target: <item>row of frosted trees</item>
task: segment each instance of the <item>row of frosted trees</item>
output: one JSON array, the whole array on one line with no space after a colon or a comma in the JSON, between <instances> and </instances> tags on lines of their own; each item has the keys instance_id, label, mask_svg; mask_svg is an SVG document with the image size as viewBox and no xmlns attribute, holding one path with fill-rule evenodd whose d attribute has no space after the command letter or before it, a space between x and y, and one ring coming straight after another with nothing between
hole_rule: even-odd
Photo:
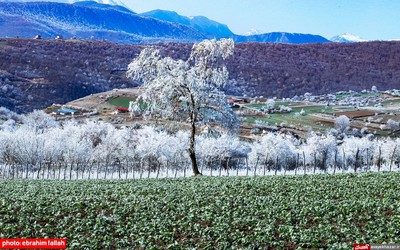
<instances>
[{"instance_id":1,"label":"row of frosted trees","mask_svg":"<svg viewBox=\"0 0 400 250\"><path fill-rule=\"evenodd\" d=\"M378 171L385 170L392 171L393 167L399 168L400 160L400 139L375 139L370 136L361 138L357 137L345 137L342 141L337 141L336 137L332 135L327 135L319 136L312 134L304 141L298 141L281 134L267 134L251 145L251 151L249 154L249 158L254 167L258 167L272 171L292 171L296 173L301 169L303 173L330 172L335 173L338 171L350 171L354 172L365 171Z\"/></svg>"},{"instance_id":2,"label":"row of frosted trees","mask_svg":"<svg viewBox=\"0 0 400 250\"><path fill-rule=\"evenodd\" d=\"M59 125L51 118L37 112L30 115L23 125L19 126L12 122L7 122L0 127L0 178L82 179L172 177L190 175L190 160L188 154L188 132L180 131L172 134L156 127L130 127L118 129L109 124L89 121L82 123L71 121ZM347 137L339 143L333 135L319 136L312 134L305 140L298 140L287 135L269 133L253 142L244 142L236 136L226 134L201 136L197 138L196 151L201 173L208 175L244 175L297 174L326 172L333 173L341 171L352 172L369 171L398 170L400 162L400 139L375 139L371 137L358 138Z\"/></svg>"}]
</instances>

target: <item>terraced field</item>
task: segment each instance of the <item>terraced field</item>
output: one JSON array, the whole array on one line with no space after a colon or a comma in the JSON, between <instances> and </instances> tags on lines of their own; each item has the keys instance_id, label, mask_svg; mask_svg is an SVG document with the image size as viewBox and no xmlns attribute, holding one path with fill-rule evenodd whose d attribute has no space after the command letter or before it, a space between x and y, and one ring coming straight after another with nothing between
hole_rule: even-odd
<instances>
[{"instance_id":1,"label":"terraced field","mask_svg":"<svg viewBox=\"0 0 400 250\"><path fill-rule=\"evenodd\" d=\"M248 104L243 104L241 109L236 109L242 111L247 109L251 115L238 115L243 117L245 122L249 124L258 123L261 128L263 123L268 126L277 126L278 130L283 131L291 131L303 137L307 131L311 130L323 133L330 129L335 127L335 119L341 115L345 115L350 118L351 122L350 126L359 130L365 127L371 132L379 136L386 136L390 135L390 131L384 131L379 127L385 124L389 119L400 121L398 117L400 116L399 108L400 98L391 98L381 102L379 107L374 107L370 105L363 107L356 107L350 104L342 105L324 105L320 103L306 102L275 101L275 106L278 110L281 105L291 108L291 112L283 113L277 112L267 114L264 110L267 104L266 101ZM337 95L338 98L348 98L373 97L377 98L381 95L370 93L357 93L355 94ZM250 124L245 127L251 127Z\"/></svg>"},{"instance_id":2,"label":"terraced field","mask_svg":"<svg viewBox=\"0 0 400 250\"><path fill-rule=\"evenodd\" d=\"M356 174L256 177L201 177L174 179L122 181L91 180L83 181L0 181L2 193L0 197L0 237L5 238L19 237L40 238L67 238L67 247L73 249L187 249L191 248L208 249L265 249L270 248L289 249L308 248L341 249L351 249L354 243L400 243L400 198L399 173L368 173Z\"/></svg>"}]
</instances>

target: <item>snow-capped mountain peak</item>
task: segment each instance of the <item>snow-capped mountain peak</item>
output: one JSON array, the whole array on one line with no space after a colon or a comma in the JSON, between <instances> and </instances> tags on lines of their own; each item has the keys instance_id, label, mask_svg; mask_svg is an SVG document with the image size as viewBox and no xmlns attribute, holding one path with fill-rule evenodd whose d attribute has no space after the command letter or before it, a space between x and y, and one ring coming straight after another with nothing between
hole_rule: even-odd
<instances>
[{"instance_id":1,"label":"snow-capped mountain peak","mask_svg":"<svg viewBox=\"0 0 400 250\"><path fill-rule=\"evenodd\" d=\"M246 36L258 35L266 33L267 32L264 32L258 29L252 28L254 29L251 29L244 34Z\"/></svg>"},{"instance_id":2,"label":"snow-capped mountain peak","mask_svg":"<svg viewBox=\"0 0 400 250\"><path fill-rule=\"evenodd\" d=\"M333 42L345 42L349 43L356 42L363 42L368 41L358 36L349 33L345 33L340 35L335 36L330 39Z\"/></svg>"}]
</instances>

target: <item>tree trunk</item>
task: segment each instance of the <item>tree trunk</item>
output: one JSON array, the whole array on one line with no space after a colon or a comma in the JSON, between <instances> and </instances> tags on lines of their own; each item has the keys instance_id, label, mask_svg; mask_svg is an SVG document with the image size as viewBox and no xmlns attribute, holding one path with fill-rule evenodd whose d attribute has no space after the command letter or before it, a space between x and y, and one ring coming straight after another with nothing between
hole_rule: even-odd
<instances>
[{"instance_id":1,"label":"tree trunk","mask_svg":"<svg viewBox=\"0 0 400 250\"><path fill-rule=\"evenodd\" d=\"M257 156L256 165L255 163L255 168L256 170L259 160L259 156Z\"/></svg>"},{"instance_id":2,"label":"tree trunk","mask_svg":"<svg viewBox=\"0 0 400 250\"><path fill-rule=\"evenodd\" d=\"M342 170L342 174L344 170L347 170L347 161L345 152L344 148L342 148L343 156L343 162L344 164Z\"/></svg>"},{"instance_id":3,"label":"tree trunk","mask_svg":"<svg viewBox=\"0 0 400 250\"><path fill-rule=\"evenodd\" d=\"M40 162L39 164L39 168L37 174L37 179L39 179L41 168L42 166Z\"/></svg>"},{"instance_id":4,"label":"tree trunk","mask_svg":"<svg viewBox=\"0 0 400 250\"><path fill-rule=\"evenodd\" d=\"M317 166L317 159L316 154L317 154L315 151L314 156L314 168L313 173L315 174Z\"/></svg>"},{"instance_id":5,"label":"tree trunk","mask_svg":"<svg viewBox=\"0 0 400 250\"><path fill-rule=\"evenodd\" d=\"M91 178L91 173L93 166L94 163L92 161L89 166L88 177L89 181Z\"/></svg>"},{"instance_id":6,"label":"tree trunk","mask_svg":"<svg viewBox=\"0 0 400 250\"><path fill-rule=\"evenodd\" d=\"M10 166L10 169L11 179L14 179L15 177L15 168L16 170L15 164L14 164Z\"/></svg>"},{"instance_id":7,"label":"tree trunk","mask_svg":"<svg viewBox=\"0 0 400 250\"><path fill-rule=\"evenodd\" d=\"M61 169L62 165L60 162L58 165L58 180L62 179L61 178Z\"/></svg>"},{"instance_id":8,"label":"tree trunk","mask_svg":"<svg viewBox=\"0 0 400 250\"><path fill-rule=\"evenodd\" d=\"M191 160L192 169L193 173L195 176L202 175L198 168L196 157L195 148L195 135L196 131L195 122L194 116L192 119L191 126L191 132L189 146L189 156Z\"/></svg>"},{"instance_id":9,"label":"tree trunk","mask_svg":"<svg viewBox=\"0 0 400 250\"><path fill-rule=\"evenodd\" d=\"M131 168L130 165L129 161L127 159L126 161L126 167L125 171L126 169L125 175L125 179L128 179L129 172Z\"/></svg>"},{"instance_id":10,"label":"tree trunk","mask_svg":"<svg viewBox=\"0 0 400 250\"><path fill-rule=\"evenodd\" d=\"M356 153L355 158L354 173L356 173L358 167L360 155L358 154L360 154L359 149L358 147Z\"/></svg>"},{"instance_id":11,"label":"tree trunk","mask_svg":"<svg viewBox=\"0 0 400 250\"><path fill-rule=\"evenodd\" d=\"M333 174L337 173L336 172L337 164L337 155L338 153L336 149L334 159L334 169Z\"/></svg>"},{"instance_id":12,"label":"tree trunk","mask_svg":"<svg viewBox=\"0 0 400 250\"><path fill-rule=\"evenodd\" d=\"M286 175L287 167L287 157L285 157L285 163L283 167L284 169L284 175Z\"/></svg>"},{"instance_id":13,"label":"tree trunk","mask_svg":"<svg viewBox=\"0 0 400 250\"><path fill-rule=\"evenodd\" d=\"M50 165L50 163L47 163L47 179L49 179Z\"/></svg>"},{"instance_id":14,"label":"tree trunk","mask_svg":"<svg viewBox=\"0 0 400 250\"><path fill-rule=\"evenodd\" d=\"M73 161L70 165L69 179L70 180L72 180L72 176L73 166Z\"/></svg>"},{"instance_id":15,"label":"tree trunk","mask_svg":"<svg viewBox=\"0 0 400 250\"><path fill-rule=\"evenodd\" d=\"M222 166L222 159L220 159L219 170L219 176L221 176Z\"/></svg>"},{"instance_id":16,"label":"tree trunk","mask_svg":"<svg viewBox=\"0 0 400 250\"><path fill-rule=\"evenodd\" d=\"M247 172L248 173L248 169L249 167L248 162L248 158L246 155L245 161ZM249 174L247 174L247 175L248 175Z\"/></svg>"},{"instance_id":17,"label":"tree trunk","mask_svg":"<svg viewBox=\"0 0 400 250\"><path fill-rule=\"evenodd\" d=\"M122 164L123 163L119 162L118 167L118 179L121 179L121 170Z\"/></svg>"},{"instance_id":18,"label":"tree trunk","mask_svg":"<svg viewBox=\"0 0 400 250\"><path fill-rule=\"evenodd\" d=\"M263 167L263 176L267 175L266 174L266 167L268 160L268 156L267 156L264 162Z\"/></svg>"},{"instance_id":19,"label":"tree trunk","mask_svg":"<svg viewBox=\"0 0 400 250\"><path fill-rule=\"evenodd\" d=\"M394 148L393 152L391 156L389 169L390 173L392 170L392 166L395 154L397 148L397 144Z\"/></svg>"},{"instance_id":20,"label":"tree trunk","mask_svg":"<svg viewBox=\"0 0 400 250\"><path fill-rule=\"evenodd\" d=\"M246 176L248 176L249 169L248 166L247 161L246 163ZM247 159L247 158L246 157L246 159Z\"/></svg>"},{"instance_id":21,"label":"tree trunk","mask_svg":"<svg viewBox=\"0 0 400 250\"><path fill-rule=\"evenodd\" d=\"M379 146L379 152L377 162L378 172L380 172L381 164L382 164L381 155L381 146Z\"/></svg>"},{"instance_id":22,"label":"tree trunk","mask_svg":"<svg viewBox=\"0 0 400 250\"><path fill-rule=\"evenodd\" d=\"M97 166L96 180L97 179L99 178L99 174L100 164L98 161Z\"/></svg>"},{"instance_id":23,"label":"tree trunk","mask_svg":"<svg viewBox=\"0 0 400 250\"><path fill-rule=\"evenodd\" d=\"M105 163L104 169L105 168L104 178L106 181L107 177L108 163L108 159Z\"/></svg>"},{"instance_id":24,"label":"tree trunk","mask_svg":"<svg viewBox=\"0 0 400 250\"><path fill-rule=\"evenodd\" d=\"M28 179L29 170L29 166L27 163L26 168L25 180L26 179Z\"/></svg>"},{"instance_id":25,"label":"tree trunk","mask_svg":"<svg viewBox=\"0 0 400 250\"><path fill-rule=\"evenodd\" d=\"M230 158L228 158L227 163L227 169L226 167L227 176L229 176L229 164Z\"/></svg>"},{"instance_id":26,"label":"tree trunk","mask_svg":"<svg viewBox=\"0 0 400 250\"><path fill-rule=\"evenodd\" d=\"M64 169L63 173L64 172L63 178L65 181L66 177L66 172L68 165L68 163L65 163L64 165Z\"/></svg>"},{"instance_id":27,"label":"tree trunk","mask_svg":"<svg viewBox=\"0 0 400 250\"><path fill-rule=\"evenodd\" d=\"M237 176L238 176L240 163L240 161L238 158L237 162L236 175Z\"/></svg>"},{"instance_id":28,"label":"tree trunk","mask_svg":"<svg viewBox=\"0 0 400 250\"><path fill-rule=\"evenodd\" d=\"M200 164L200 172L204 172L203 171L204 166L206 166L205 162L207 161L204 159L202 160L202 164Z\"/></svg>"},{"instance_id":29,"label":"tree trunk","mask_svg":"<svg viewBox=\"0 0 400 250\"><path fill-rule=\"evenodd\" d=\"M76 180L80 179L79 178L79 171L78 171L80 167L79 168L79 163L80 162L76 163Z\"/></svg>"}]
</instances>

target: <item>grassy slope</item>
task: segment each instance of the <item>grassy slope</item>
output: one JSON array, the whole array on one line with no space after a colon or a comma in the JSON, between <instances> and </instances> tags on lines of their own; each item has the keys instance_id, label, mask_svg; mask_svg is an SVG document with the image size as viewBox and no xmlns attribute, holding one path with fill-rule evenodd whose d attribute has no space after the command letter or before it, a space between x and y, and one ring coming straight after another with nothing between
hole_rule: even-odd
<instances>
[{"instance_id":1,"label":"grassy slope","mask_svg":"<svg viewBox=\"0 0 400 250\"><path fill-rule=\"evenodd\" d=\"M157 249L169 247L175 249L194 247L210 249L221 248L243 248L268 247L294 249L298 247L313 248L349 249L355 243L400 243L400 198L399 173L370 173L357 175L349 174L282 177L228 177L222 178L208 177L177 179L122 181L0 181L1 194L0 199L0 237L66 237L68 246L74 249Z\"/></svg>"}]
</instances>

